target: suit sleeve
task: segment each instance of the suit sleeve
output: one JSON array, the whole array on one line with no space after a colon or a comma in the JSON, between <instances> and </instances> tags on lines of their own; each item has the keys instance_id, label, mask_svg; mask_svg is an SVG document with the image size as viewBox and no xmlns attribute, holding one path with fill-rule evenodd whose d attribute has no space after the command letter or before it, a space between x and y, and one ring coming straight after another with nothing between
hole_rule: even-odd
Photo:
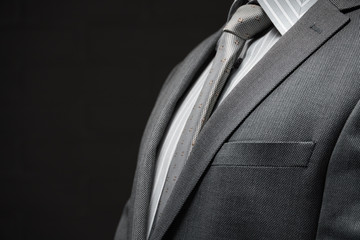
<instances>
[{"instance_id":1,"label":"suit sleeve","mask_svg":"<svg viewBox=\"0 0 360 240\"><path fill-rule=\"evenodd\" d=\"M337 239L346 240L360 240L360 103L358 102L349 116L340 134L330 159L328 167L323 196L323 199L318 226L317 237L318 240L333 240Z\"/></svg>"},{"instance_id":2,"label":"suit sleeve","mask_svg":"<svg viewBox=\"0 0 360 240\"><path fill-rule=\"evenodd\" d=\"M174 74L179 67L182 63L183 62L180 62L176 64L169 73L166 78L163 84L162 85L160 92L163 90L172 78Z\"/></svg>"},{"instance_id":3,"label":"suit sleeve","mask_svg":"<svg viewBox=\"0 0 360 240\"><path fill-rule=\"evenodd\" d=\"M115 233L114 240L123 240L128 239L127 232L128 224L128 216L129 200L128 200L123 209L121 217L119 222Z\"/></svg>"}]
</instances>

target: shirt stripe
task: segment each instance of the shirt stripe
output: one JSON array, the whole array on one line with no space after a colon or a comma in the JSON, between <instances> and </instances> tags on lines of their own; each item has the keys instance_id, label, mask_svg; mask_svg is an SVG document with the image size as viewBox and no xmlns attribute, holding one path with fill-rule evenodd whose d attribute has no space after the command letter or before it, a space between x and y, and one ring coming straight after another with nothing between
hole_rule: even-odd
<instances>
[{"instance_id":1,"label":"shirt stripe","mask_svg":"<svg viewBox=\"0 0 360 240\"><path fill-rule=\"evenodd\" d=\"M282 35L284 35L301 17L317 0L302 0L304 1L296 0L258 0L258 2L262 7L275 26Z\"/></svg>"}]
</instances>

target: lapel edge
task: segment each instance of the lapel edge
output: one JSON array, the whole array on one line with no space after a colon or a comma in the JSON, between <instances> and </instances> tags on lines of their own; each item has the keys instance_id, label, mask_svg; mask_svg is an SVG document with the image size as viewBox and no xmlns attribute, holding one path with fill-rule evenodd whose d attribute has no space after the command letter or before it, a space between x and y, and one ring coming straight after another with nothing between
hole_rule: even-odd
<instances>
[{"instance_id":1,"label":"lapel edge","mask_svg":"<svg viewBox=\"0 0 360 240\"><path fill-rule=\"evenodd\" d=\"M348 1L342 0L329 0L331 3L341 11L345 11L350 10L354 8L360 7L360 1L358 0L346 0Z\"/></svg>"}]
</instances>

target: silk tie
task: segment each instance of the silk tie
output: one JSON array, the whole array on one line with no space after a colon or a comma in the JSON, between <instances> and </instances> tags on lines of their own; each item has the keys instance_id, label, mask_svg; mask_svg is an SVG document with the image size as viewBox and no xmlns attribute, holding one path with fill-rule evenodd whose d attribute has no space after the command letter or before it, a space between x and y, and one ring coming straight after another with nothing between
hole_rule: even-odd
<instances>
[{"instance_id":1,"label":"silk tie","mask_svg":"<svg viewBox=\"0 0 360 240\"><path fill-rule=\"evenodd\" d=\"M171 193L193 147L196 143L197 136L210 116L217 100L234 64L238 57L243 47L246 40L250 39L263 31L267 28L271 26L271 22L259 5L247 4L238 8L231 18L225 26L217 44L217 51L215 56L209 73L184 128L171 161L159 202L155 218L155 223L159 219L162 213Z\"/></svg>"}]
</instances>

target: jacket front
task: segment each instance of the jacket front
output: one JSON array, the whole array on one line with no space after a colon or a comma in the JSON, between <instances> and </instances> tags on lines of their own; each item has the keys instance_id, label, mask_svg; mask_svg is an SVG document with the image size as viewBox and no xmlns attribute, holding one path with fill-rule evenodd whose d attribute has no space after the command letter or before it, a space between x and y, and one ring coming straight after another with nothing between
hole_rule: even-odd
<instances>
[{"instance_id":1,"label":"jacket front","mask_svg":"<svg viewBox=\"0 0 360 240\"><path fill-rule=\"evenodd\" d=\"M341 1L319 0L270 50L233 90L220 106L216 109L202 130L171 196L162 216L152 230L149 239L332 239L360 239L360 210L359 206L360 190L358 186L360 179L360 64L360 10L358 1ZM202 42L172 71L164 84L149 120L141 143L137 170L131 196L124 210L115 239L145 239L145 223L146 209L139 209L141 201L149 200L149 193L144 194L142 188L153 185L151 180L157 147L179 99L211 57L219 31Z\"/></svg>"}]
</instances>

